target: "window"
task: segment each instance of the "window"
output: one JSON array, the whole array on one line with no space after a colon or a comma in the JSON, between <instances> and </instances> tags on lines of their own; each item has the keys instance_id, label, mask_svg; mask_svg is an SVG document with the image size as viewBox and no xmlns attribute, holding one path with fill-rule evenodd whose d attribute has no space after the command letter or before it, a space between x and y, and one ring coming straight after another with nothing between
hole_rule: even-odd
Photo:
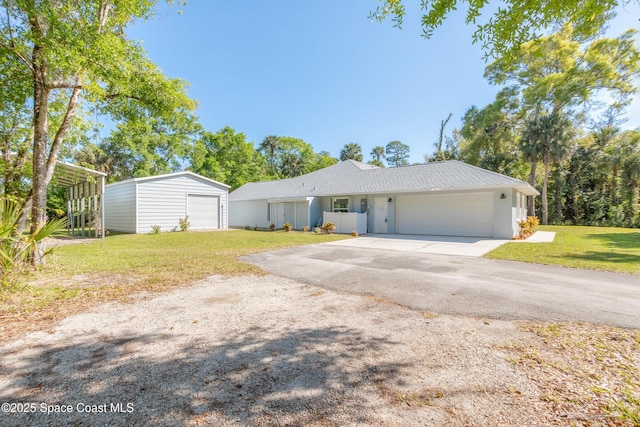
<instances>
[{"instance_id":1,"label":"window","mask_svg":"<svg viewBox=\"0 0 640 427\"><path fill-rule=\"evenodd\" d=\"M335 198L333 202L333 212L349 212L349 199L347 198Z\"/></svg>"}]
</instances>

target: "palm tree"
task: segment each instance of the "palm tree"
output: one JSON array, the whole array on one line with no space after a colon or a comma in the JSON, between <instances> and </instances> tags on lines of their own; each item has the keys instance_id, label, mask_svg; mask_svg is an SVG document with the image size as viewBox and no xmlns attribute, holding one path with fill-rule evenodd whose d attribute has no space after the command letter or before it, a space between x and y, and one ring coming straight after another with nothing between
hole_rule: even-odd
<instances>
[{"instance_id":1,"label":"palm tree","mask_svg":"<svg viewBox=\"0 0 640 427\"><path fill-rule=\"evenodd\" d=\"M374 146L370 154L371 155L373 160L374 160L378 163L381 163L381 159L386 159L385 151L385 147L381 146Z\"/></svg>"},{"instance_id":2,"label":"palm tree","mask_svg":"<svg viewBox=\"0 0 640 427\"><path fill-rule=\"evenodd\" d=\"M340 161L350 160L348 159L355 160L361 162L363 158L361 147L359 144L353 143L347 143L341 151L340 156Z\"/></svg>"},{"instance_id":3,"label":"palm tree","mask_svg":"<svg viewBox=\"0 0 640 427\"><path fill-rule=\"evenodd\" d=\"M267 157L268 163L269 163L272 175L276 175L275 167L276 167L275 155L278 150L282 144L281 140L277 136L269 135L263 139L259 146L259 151L263 152Z\"/></svg>"},{"instance_id":4,"label":"palm tree","mask_svg":"<svg viewBox=\"0 0 640 427\"><path fill-rule=\"evenodd\" d=\"M526 123L521 142L521 148L523 155L523 159L531 164L529 183L535 186L535 175L537 163L542 160L544 166L544 174L541 198L542 204L542 224L548 224L548 209L547 190L551 163L563 160L569 153L569 143L572 139L570 119L558 112L537 115ZM533 210L532 199L528 204L528 209L530 216Z\"/></svg>"},{"instance_id":5,"label":"palm tree","mask_svg":"<svg viewBox=\"0 0 640 427\"><path fill-rule=\"evenodd\" d=\"M284 178L289 178L301 175L304 173L305 166L303 162L301 157L295 153L288 152L283 154L282 159L282 163L281 167Z\"/></svg>"}]
</instances>

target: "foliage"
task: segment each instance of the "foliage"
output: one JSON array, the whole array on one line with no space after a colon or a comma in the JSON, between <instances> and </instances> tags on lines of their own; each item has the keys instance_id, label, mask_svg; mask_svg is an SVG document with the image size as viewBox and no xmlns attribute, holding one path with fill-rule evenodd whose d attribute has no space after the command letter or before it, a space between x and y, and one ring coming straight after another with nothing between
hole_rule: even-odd
<instances>
[{"instance_id":1,"label":"foliage","mask_svg":"<svg viewBox=\"0 0 640 427\"><path fill-rule=\"evenodd\" d=\"M286 232L291 232L289 231L293 230L293 225L291 223L287 222L286 221L283 225L283 230Z\"/></svg>"},{"instance_id":2,"label":"foliage","mask_svg":"<svg viewBox=\"0 0 640 427\"><path fill-rule=\"evenodd\" d=\"M121 0L115 8L114 3L95 0L62 2L51 0L35 2L1 1L0 6L0 57L16 64L11 70L12 84L4 88L12 91L15 106L24 105L24 100L31 100L28 112L20 107L32 129L30 137L32 166L30 180L32 209L31 214L31 234L36 235L46 222L47 187L51 180L56 161L65 143L74 142L70 132L83 109L83 104L92 105L100 114L107 114L117 122L136 119L142 121L150 117L170 117L178 111L194 109L196 104L186 96L186 82L167 78L154 63L147 58L140 45L126 37L126 27L137 20L152 16L155 0ZM35 264L40 260L38 254L34 253L32 258Z\"/></svg>"},{"instance_id":3,"label":"foliage","mask_svg":"<svg viewBox=\"0 0 640 427\"><path fill-rule=\"evenodd\" d=\"M518 223L519 229L519 234L520 238L526 239L532 235L536 232L540 222L539 218L535 216L529 216L525 219L521 219Z\"/></svg>"},{"instance_id":4,"label":"foliage","mask_svg":"<svg viewBox=\"0 0 640 427\"><path fill-rule=\"evenodd\" d=\"M263 156L255 150L253 144L247 141L244 133L237 133L231 127L226 126L214 134L206 131L202 133L201 137L196 141L195 148L191 157L191 170L197 173L228 185L235 189L249 182L262 181L268 179L267 166Z\"/></svg>"},{"instance_id":5,"label":"foliage","mask_svg":"<svg viewBox=\"0 0 640 427\"><path fill-rule=\"evenodd\" d=\"M269 227L270 230L273 231L275 230L275 224L273 223L271 223Z\"/></svg>"},{"instance_id":6,"label":"foliage","mask_svg":"<svg viewBox=\"0 0 640 427\"><path fill-rule=\"evenodd\" d=\"M382 159L386 159L386 156L385 147L381 146L374 146L371 151L370 155L372 156L372 160L369 163L379 167L384 167L384 164L382 163Z\"/></svg>"},{"instance_id":7,"label":"foliage","mask_svg":"<svg viewBox=\"0 0 640 427\"><path fill-rule=\"evenodd\" d=\"M360 234L356 231L352 231L351 236L354 237L358 237L359 235Z\"/></svg>"},{"instance_id":8,"label":"foliage","mask_svg":"<svg viewBox=\"0 0 640 427\"><path fill-rule=\"evenodd\" d=\"M538 231L551 231L556 233L554 241L549 243L508 242L484 256L490 258L554 265L577 268L640 274L640 247L637 242L640 241L640 229L618 228L587 226L540 226Z\"/></svg>"},{"instance_id":9,"label":"foliage","mask_svg":"<svg viewBox=\"0 0 640 427\"><path fill-rule=\"evenodd\" d=\"M459 133L460 159L466 163L481 167L485 169L522 179L526 178L525 163L521 161L521 156L518 144L520 120L519 103L517 96L517 89L513 87L508 87L501 90L496 96L494 101L481 109L473 106L467 110L462 119L462 126Z\"/></svg>"},{"instance_id":10,"label":"foliage","mask_svg":"<svg viewBox=\"0 0 640 427\"><path fill-rule=\"evenodd\" d=\"M157 235L161 233L161 226L159 225L151 225L151 230L150 234L155 235Z\"/></svg>"},{"instance_id":11,"label":"foliage","mask_svg":"<svg viewBox=\"0 0 640 427\"><path fill-rule=\"evenodd\" d=\"M9 196L4 196L0 201L0 277L2 288L7 287L14 283L15 279L14 275L28 266L32 253L38 253L43 257L51 251L43 247L44 239L65 228L67 224L66 218L49 221L35 234L25 234L20 231L20 221L22 214L22 205L20 201Z\"/></svg>"},{"instance_id":12,"label":"foliage","mask_svg":"<svg viewBox=\"0 0 640 427\"><path fill-rule=\"evenodd\" d=\"M309 231L309 227L310 226L306 225L302 227L302 231L304 232L308 232Z\"/></svg>"},{"instance_id":13,"label":"foliage","mask_svg":"<svg viewBox=\"0 0 640 427\"><path fill-rule=\"evenodd\" d=\"M334 223L330 222L327 222L322 224L321 229L323 231L327 234L331 234L335 231L336 227Z\"/></svg>"},{"instance_id":14,"label":"foliage","mask_svg":"<svg viewBox=\"0 0 640 427\"><path fill-rule=\"evenodd\" d=\"M109 137L98 144L87 144L80 148L74 155L77 164L107 173L109 182L117 182L133 178L150 176L175 172L182 170L183 159L193 152L196 138L200 135L201 127L194 117L186 111L182 111L167 117L158 117L129 120L123 123L118 124Z\"/></svg>"},{"instance_id":15,"label":"foliage","mask_svg":"<svg viewBox=\"0 0 640 427\"><path fill-rule=\"evenodd\" d=\"M191 224L189 221L189 216L184 217L186 218L179 218L179 227L182 232L184 232L188 231L191 226Z\"/></svg>"},{"instance_id":16,"label":"foliage","mask_svg":"<svg viewBox=\"0 0 640 427\"><path fill-rule=\"evenodd\" d=\"M398 166L407 165L409 157L410 150L409 146L399 141L392 141L387 144L385 150L386 160L390 166Z\"/></svg>"},{"instance_id":17,"label":"foliage","mask_svg":"<svg viewBox=\"0 0 640 427\"><path fill-rule=\"evenodd\" d=\"M457 10L459 4L467 4L465 24L472 25L477 29L473 35L473 43L479 43L485 52L485 57L502 57L506 60L512 60L518 57L518 48L524 43L536 38L547 29L563 22L572 22L576 38L584 40L599 34L607 22L613 17L621 2L624 5L638 0L624 0L620 2L613 0L590 1L586 0L567 1L563 0L548 0L532 2L526 2L515 0L506 0L491 12L484 12L483 8L488 4L484 1L464 0L459 2L455 0L440 0L432 2L421 0L420 4L425 12L421 20L424 36L428 38L441 26L446 18ZM382 4L370 13L370 18L381 21L390 16L396 27L402 27L405 10L402 0L379 0Z\"/></svg>"},{"instance_id":18,"label":"foliage","mask_svg":"<svg viewBox=\"0 0 640 427\"><path fill-rule=\"evenodd\" d=\"M438 141L434 145L435 151L433 155L425 155L424 158L425 162L454 160L460 157L459 142L460 136L458 131L454 130L453 137L445 136L444 129L451 118L453 114L450 113L447 118L441 121Z\"/></svg>"},{"instance_id":19,"label":"foliage","mask_svg":"<svg viewBox=\"0 0 640 427\"><path fill-rule=\"evenodd\" d=\"M558 111L547 114L543 114L533 117L527 121L521 139L521 148L525 159L531 163L531 184L535 186L535 172L537 162L544 162L544 173L541 197L542 205L542 221L543 225L548 225L548 197L547 193L551 161L558 163L565 159L570 151L570 146L573 136L571 121Z\"/></svg>"},{"instance_id":20,"label":"foliage","mask_svg":"<svg viewBox=\"0 0 640 427\"><path fill-rule=\"evenodd\" d=\"M522 45L518 58L509 60L499 59L488 66L484 76L494 85L512 84L520 100L520 107L525 111L531 111L534 116L545 110L550 115L561 111L570 116L576 116L588 110L592 112L594 108L593 100L597 95L608 94L613 101L611 107L621 108L628 104L631 95L636 91L635 78L638 74L638 63L640 56L634 42L636 32L630 29L617 38L602 38L594 40L585 45L576 34L573 25L565 24L560 31Z\"/></svg>"},{"instance_id":21,"label":"foliage","mask_svg":"<svg viewBox=\"0 0 640 427\"><path fill-rule=\"evenodd\" d=\"M360 145L355 143L347 143L343 148L340 153L340 161L350 160L349 159L361 162L363 160L362 149Z\"/></svg>"}]
</instances>

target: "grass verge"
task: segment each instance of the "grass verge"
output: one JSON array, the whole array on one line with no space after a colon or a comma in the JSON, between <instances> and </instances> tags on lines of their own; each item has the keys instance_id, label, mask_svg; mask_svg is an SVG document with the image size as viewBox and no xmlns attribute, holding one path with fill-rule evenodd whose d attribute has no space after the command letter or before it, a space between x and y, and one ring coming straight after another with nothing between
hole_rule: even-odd
<instances>
[{"instance_id":1,"label":"grass verge","mask_svg":"<svg viewBox=\"0 0 640 427\"><path fill-rule=\"evenodd\" d=\"M0 339L6 339L21 333L41 327L43 321L55 321L101 302L129 300L131 296L142 291L161 291L196 281L212 275L226 275L263 274L262 270L255 266L238 261L238 257L263 251L343 239L347 236L294 232L268 232L237 230L211 232L162 233L157 235L121 235L109 237L105 240L58 247L48 259L48 264L41 270L23 278L24 284L0 290Z\"/></svg>"},{"instance_id":2,"label":"grass verge","mask_svg":"<svg viewBox=\"0 0 640 427\"><path fill-rule=\"evenodd\" d=\"M556 232L556 236L553 242L545 243L509 242L485 255L488 258L501 259L563 266L568 267L636 274L640 274L640 230L632 229L601 227L555 226L540 226L539 230Z\"/></svg>"}]
</instances>

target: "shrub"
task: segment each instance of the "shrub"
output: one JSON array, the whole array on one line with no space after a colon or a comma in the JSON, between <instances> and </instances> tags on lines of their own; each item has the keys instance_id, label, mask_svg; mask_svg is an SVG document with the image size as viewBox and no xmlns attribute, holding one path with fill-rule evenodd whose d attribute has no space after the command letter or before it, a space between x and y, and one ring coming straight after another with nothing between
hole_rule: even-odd
<instances>
[{"instance_id":1,"label":"shrub","mask_svg":"<svg viewBox=\"0 0 640 427\"><path fill-rule=\"evenodd\" d=\"M186 218L179 218L179 226L181 231L183 232L187 231L190 227L191 225L188 219L189 219L189 216L184 217Z\"/></svg>"},{"instance_id":2,"label":"shrub","mask_svg":"<svg viewBox=\"0 0 640 427\"><path fill-rule=\"evenodd\" d=\"M65 218L49 221L35 234L28 234L21 231L20 222L22 215L22 202L6 196L0 199L0 277L2 288L15 284L15 274L28 267L34 259L34 255L38 255L43 259L50 251L43 247L44 239L61 230L67 226L67 219Z\"/></svg>"},{"instance_id":3,"label":"shrub","mask_svg":"<svg viewBox=\"0 0 640 427\"><path fill-rule=\"evenodd\" d=\"M249 225L245 225L244 230L250 230L251 228Z\"/></svg>"},{"instance_id":4,"label":"shrub","mask_svg":"<svg viewBox=\"0 0 640 427\"><path fill-rule=\"evenodd\" d=\"M518 222L519 230L520 228L519 235L520 238L525 239L529 237L537 231L537 228L540 222L538 216L529 216L525 219L523 219Z\"/></svg>"},{"instance_id":5,"label":"shrub","mask_svg":"<svg viewBox=\"0 0 640 427\"><path fill-rule=\"evenodd\" d=\"M356 231L352 231L351 236L354 237L358 237L359 235L360 234Z\"/></svg>"},{"instance_id":6,"label":"shrub","mask_svg":"<svg viewBox=\"0 0 640 427\"><path fill-rule=\"evenodd\" d=\"M159 225L151 225L151 228L152 230L150 234L160 234L161 230L161 226Z\"/></svg>"},{"instance_id":7,"label":"shrub","mask_svg":"<svg viewBox=\"0 0 640 427\"><path fill-rule=\"evenodd\" d=\"M308 232L309 230L309 226L306 225L302 227L302 231L304 232Z\"/></svg>"},{"instance_id":8,"label":"shrub","mask_svg":"<svg viewBox=\"0 0 640 427\"><path fill-rule=\"evenodd\" d=\"M271 223L269 227L270 230L273 231L275 230L275 224Z\"/></svg>"},{"instance_id":9,"label":"shrub","mask_svg":"<svg viewBox=\"0 0 640 427\"><path fill-rule=\"evenodd\" d=\"M293 228L292 224L288 222L285 222L283 225L283 230L287 232L291 231Z\"/></svg>"},{"instance_id":10,"label":"shrub","mask_svg":"<svg viewBox=\"0 0 640 427\"><path fill-rule=\"evenodd\" d=\"M334 223L330 222L328 222L323 224L322 224L321 228L324 232L328 234L332 234L336 227Z\"/></svg>"}]
</instances>

